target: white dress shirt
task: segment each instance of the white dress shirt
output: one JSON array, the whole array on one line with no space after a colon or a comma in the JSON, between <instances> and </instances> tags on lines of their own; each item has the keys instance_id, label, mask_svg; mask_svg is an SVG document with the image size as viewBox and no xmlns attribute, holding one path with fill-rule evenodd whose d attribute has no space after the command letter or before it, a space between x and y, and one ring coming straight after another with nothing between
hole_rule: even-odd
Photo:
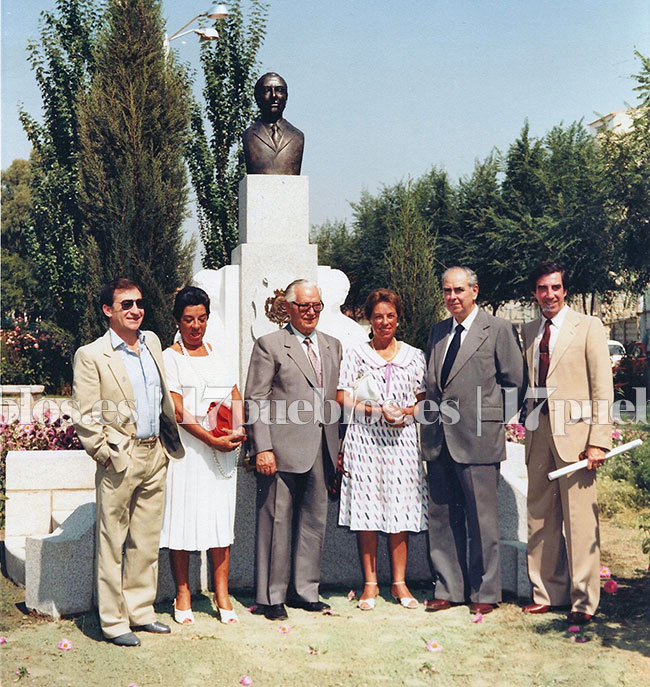
<instances>
[{"instance_id":1,"label":"white dress shirt","mask_svg":"<svg viewBox=\"0 0 650 687\"><path fill-rule=\"evenodd\" d=\"M460 345L461 347L468 331L476 318L479 310L475 304L474 307L470 314L465 319L462 323L457 323L456 318L452 319L452 324L445 348L445 357L450 345L456 330L459 324L463 325L463 330L460 336Z\"/></svg>"}]
</instances>

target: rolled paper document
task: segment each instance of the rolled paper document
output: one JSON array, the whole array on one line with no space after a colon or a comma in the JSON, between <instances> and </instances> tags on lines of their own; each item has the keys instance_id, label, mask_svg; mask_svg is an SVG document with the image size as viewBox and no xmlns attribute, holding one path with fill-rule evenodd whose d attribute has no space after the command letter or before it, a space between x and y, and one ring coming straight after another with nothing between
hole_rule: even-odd
<instances>
[{"instance_id":1,"label":"rolled paper document","mask_svg":"<svg viewBox=\"0 0 650 687\"><path fill-rule=\"evenodd\" d=\"M577 462L559 469L552 471L548 473L548 479L552 481L560 477L574 472L588 466L588 459L584 459ZM619 446L606 453L605 458L610 458L635 448L643 444L642 439L636 439Z\"/></svg>"}]
</instances>

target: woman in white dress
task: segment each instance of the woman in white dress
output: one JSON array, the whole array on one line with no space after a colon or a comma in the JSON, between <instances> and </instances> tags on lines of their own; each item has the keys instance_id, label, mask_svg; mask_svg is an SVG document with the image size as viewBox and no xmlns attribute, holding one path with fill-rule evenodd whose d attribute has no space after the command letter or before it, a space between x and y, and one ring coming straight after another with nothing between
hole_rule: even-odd
<instances>
[{"instance_id":1,"label":"woman in white dress","mask_svg":"<svg viewBox=\"0 0 650 687\"><path fill-rule=\"evenodd\" d=\"M341 364L337 400L354 418L350 419L344 444L344 465L347 475L342 478L339 523L357 532L364 579L364 589L358 603L361 610L373 610L378 593L376 565L378 532L387 532L393 573L392 596L406 608L417 608L418 603L408 589L405 580L409 531L417 532L427 530L427 497L425 473L420 457L417 428L413 418L415 404L424 398L426 366L424 352L394 338L403 311L401 300L395 292L387 289L377 289L369 294L365 307L365 314L371 325L373 338L346 351Z\"/></svg>"},{"instance_id":2,"label":"woman in white dress","mask_svg":"<svg viewBox=\"0 0 650 687\"><path fill-rule=\"evenodd\" d=\"M174 619L181 624L194 624L188 579L189 553L195 550L210 550L214 573L215 603L222 623L236 623L238 619L230 601L228 592L229 548L234 538L237 448L244 439L242 398L234 380L236 371L224 369L220 357L210 344L203 341L210 310L210 301L206 292L199 288L188 286L179 291L175 300L173 314L180 333L179 340L163 352L167 381L174 403L182 441L185 447L185 460L170 462L167 475L165 507L160 547L170 549L172 568L177 589L174 604ZM203 426L210 402L223 400L233 408L233 433L217 438Z\"/></svg>"}]
</instances>

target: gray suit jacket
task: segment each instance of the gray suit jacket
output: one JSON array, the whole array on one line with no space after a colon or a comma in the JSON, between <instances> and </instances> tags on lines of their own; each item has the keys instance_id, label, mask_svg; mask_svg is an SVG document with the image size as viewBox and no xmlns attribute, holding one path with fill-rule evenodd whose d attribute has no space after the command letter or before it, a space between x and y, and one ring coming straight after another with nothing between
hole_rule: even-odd
<instances>
[{"instance_id":1,"label":"gray suit jacket","mask_svg":"<svg viewBox=\"0 0 650 687\"><path fill-rule=\"evenodd\" d=\"M245 397L250 406L247 429L249 452L251 456L266 450L274 450L278 471L301 473L311 469L319 448L324 428L331 461L335 463L338 451L338 407L335 402L342 348L339 340L317 331L323 378L323 391L318 388L314 372L304 347L288 327L259 338L254 345L248 369ZM336 421L330 422L333 415ZM297 406L302 401L302 407Z\"/></svg>"},{"instance_id":2,"label":"gray suit jacket","mask_svg":"<svg viewBox=\"0 0 650 687\"><path fill-rule=\"evenodd\" d=\"M86 452L97 461L104 464L109 458L118 473L124 471L129 463L136 432L133 411L135 407L132 387L119 351L113 349L109 330L105 335L78 349L74 358L73 397L80 414L74 419L75 429ZM167 386L160 341L152 331L144 331L147 346L159 371L163 393L160 421L160 438L163 447L170 459L181 459L184 455L184 448L180 439L173 402ZM105 408L102 414L103 423L93 417L92 409L103 400L110 403L113 408Z\"/></svg>"},{"instance_id":3,"label":"gray suit jacket","mask_svg":"<svg viewBox=\"0 0 650 687\"><path fill-rule=\"evenodd\" d=\"M428 410L421 430L422 458L429 461L438 459L445 441L452 457L456 462L466 464L487 464L505 460L505 434L503 424L511 418L504 416L504 396L508 393L509 415L513 415L520 406L524 389L525 365L516 330L510 323L479 310L470 330L466 334L449 375L444 390L439 386L448 335L451 329L452 317L432 326L427 348L427 405L442 406L442 411Z\"/></svg>"}]
</instances>

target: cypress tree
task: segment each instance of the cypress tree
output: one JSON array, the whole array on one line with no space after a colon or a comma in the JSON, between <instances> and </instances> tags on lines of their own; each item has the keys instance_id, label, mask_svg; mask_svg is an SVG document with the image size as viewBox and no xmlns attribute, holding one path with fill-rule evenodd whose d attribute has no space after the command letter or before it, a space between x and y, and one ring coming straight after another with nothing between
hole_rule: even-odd
<instances>
[{"instance_id":1,"label":"cypress tree","mask_svg":"<svg viewBox=\"0 0 650 687\"><path fill-rule=\"evenodd\" d=\"M88 91L80 101L78 113L81 148L79 161L80 201L84 226L87 233L86 260L95 267L93 276L98 283L122 275L141 283L147 303L145 327L155 330L165 343L170 343L174 330L170 306L175 292L191 275L193 244L183 239L182 225L186 212L187 188L183 156L189 133L189 94L185 75L171 54L166 60L163 45L163 20L159 0L110 0L107 7L105 28L98 40L95 56L95 71ZM98 313L90 326L96 332L103 324Z\"/></svg>"}]
</instances>

